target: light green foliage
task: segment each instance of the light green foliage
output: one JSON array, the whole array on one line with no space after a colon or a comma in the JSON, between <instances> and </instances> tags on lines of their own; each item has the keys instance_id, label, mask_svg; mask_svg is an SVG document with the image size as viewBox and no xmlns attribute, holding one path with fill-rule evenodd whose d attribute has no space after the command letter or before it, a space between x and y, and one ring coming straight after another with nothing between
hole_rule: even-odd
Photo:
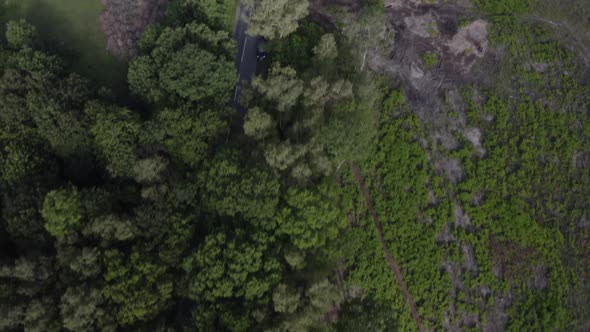
<instances>
[{"instance_id":1,"label":"light green foliage","mask_svg":"<svg viewBox=\"0 0 590 332\"><path fill-rule=\"evenodd\" d=\"M369 153L370 149L370 145L375 134L379 119L379 106L378 102L381 97L380 93L375 85L370 82L366 82L360 85L358 96L348 103L339 103L334 109L328 121L323 123L318 129L319 142L324 146L328 153L329 157L334 159L339 165L345 161L363 160ZM340 93L348 89L347 85L340 89ZM332 91L331 96L337 93ZM334 90L337 85L332 85ZM347 91L345 95L349 94Z\"/></svg>"},{"instance_id":2,"label":"light green foliage","mask_svg":"<svg viewBox=\"0 0 590 332\"><path fill-rule=\"evenodd\" d=\"M335 34L329 33L322 36L318 44L313 49L314 54L320 61L325 62L329 62L335 60L338 56L338 49L334 35Z\"/></svg>"},{"instance_id":3,"label":"light green foliage","mask_svg":"<svg viewBox=\"0 0 590 332\"><path fill-rule=\"evenodd\" d=\"M299 250L295 249L290 249L292 250L288 250L285 254L285 259L291 268L298 270L302 269L305 265L305 254Z\"/></svg>"},{"instance_id":4,"label":"light green foliage","mask_svg":"<svg viewBox=\"0 0 590 332\"><path fill-rule=\"evenodd\" d=\"M472 180L460 185L460 192L472 221L476 227L485 226L491 234L496 234L508 246L523 249L510 249L521 253L532 247L534 258L520 257L523 262L522 272L509 270L501 281L517 295L520 300L512 306L510 327L519 330L542 329L550 326L557 329L566 325L571 318L565 308L565 299L561 285L572 283L560 252L566 249L564 235L560 230L561 226L579 218L588 209L581 199L585 194L590 178L578 172L572 163L575 153L588 147L589 137L575 129L580 121L585 122L589 119L578 114L556 112L545 108L538 103L522 102L515 105L515 113L508 110L510 102L491 97L483 107L474 109L475 114L492 114L496 120L490 124L481 124L488 133L484 146L488 152L484 160L468 160L468 154L464 155L466 174ZM531 264L551 266L548 285L543 291L527 289L524 285L535 279ZM486 192L485 202L479 206L470 205L473 195L482 189ZM484 241L475 249L483 256L490 246ZM497 250L493 255L499 259ZM482 258L483 263L491 264ZM472 113L474 119L479 118Z\"/></svg>"},{"instance_id":5,"label":"light green foliage","mask_svg":"<svg viewBox=\"0 0 590 332\"><path fill-rule=\"evenodd\" d=\"M98 217L93 220L83 229L83 233L86 237L93 238L97 238L108 243L118 241L124 241L132 239L139 232L130 220L115 215L109 214L107 215Z\"/></svg>"},{"instance_id":6,"label":"light green foliage","mask_svg":"<svg viewBox=\"0 0 590 332\"><path fill-rule=\"evenodd\" d=\"M305 89L304 96L304 100L305 106L310 107L316 107L320 109L313 114L322 115L323 108L326 103L330 97L328 94L329 85L327 81L321 77L316 77L309 82L309 88Z\"/></svg>"},{"instance_id":7,"label":"light green foliage","mask_svg":"<svg viewBox=\"0 0 590 332\"><path fill-rule=\"evenodd\" d=\"M116 324L110 315L100 306L105 303L100 291L87 285L68 288L61 298L60 310L64 328L69 331L91 330L110 331L116 331Z\"/></svg>"},{"instance_id":8,"label":"light green foliage","mask_svg":"<svg viewBox=\"0 0 590 332\"><path fill-rule=\"evenodd\" d=\"M248 0L244 2L245 7L250 11L250 16L246 17L249 24L248 33L251 35L258 35L268 39L284 38L298 29L298 21L308 15L309 9L309 0Z\"/></svg>"},{"instance_id":9,"label":"light green foliage","mask_svg":"<svg viewBox=\"0 0 590 332\"><path fill-rule=\"evenodd\" d=\"M284 294L277 295L283 303L288 301L290 305L295 305L296 298L299 302L297 310L285 316L275 328L269 331L293 332L300 331L320 331L329 330L330 326L323 319L326 314L332 309L340 304L342 297L338 289L325 278L321 278L317 280L310 280L310 284L305 293L305 296L299 299L299 291L292 291L281 286L276 289ZM297 294L295 299L294 295Z\"/></svg>"},{"instance_id":10,"label":"light green foliage","mask_svg":"<svg viewBox=\"0 0 590 332\"><path fill-rule=\"evenodd\" d=\"M163 157L159 156L149 157L151 158L140 159L134 167L134 178L140 183L150 183L157 182L161 180L162 172L166 170L169 164L168 160Z\"/></svg>"},{"instance_id":11,"label":"light green foliage","mask_svg":"<svg viewBox=\"0 0 590 332\"><path fill-rule=\"evenodd\" d=\"M274 122L271 115L270 115L258 107L254 107L249 109L244 122L244 131L246 135L253 138L258 140L263 139L270 135L272 131L274 126Z\"/></svg>"},{"instance_id":12,"label":"light green foliage","mask_svg":"<svg viewBox=\"0 0 590 332\"><path fill-rule=\"evenodd\" d=\"M580 84L577 74L578 60L559 42L553 41L549 32L537 24L523 24L519 15L533 8L527 8L530 2L490 1L479 5L492 12L504 14L490 17L493 21L492 40L508 50L509 55L499 71L498 83L492 91L469 90L465 95L469 105L468 126L475 126L483 132L484 156L475 152L469 142L463 142L463 149L448 154L452 157L460 159L466 178L457 187L445 186L436 190L439 194L448 191L459 200L470 220L468 229L455 229L452 233L454 240L473 247L474 259L477 263L477 273L464 274L461 278L462 285L469 288L488 287L498 294L511 294L513 300L511 306L505 310L510 319L506 330L559 330L579 327L583 315L575 316L587 309L573 308L571 304L588 296L586 291L578 285L588 279L577 266L587 250L587 233L577 226L589 209L586 198L589 180L580 151L588 151L589 139L587 128L588 116L583 110L588 109L588 87ZM457 307L468 308L483 318L493 319L475 304L489 300L479 296L469 299L461 293L453 301ZM449 259L461 263L465 258L452 246L446 250ZM544 64L541 71L530 64ZM511 82L507 77L516 77Z\"/></svg>"},{"instance_id":13,"label":"light green foliage","mask_svg":"<svg viewBox=\"0 0 590 332\"><path fill-rule=\"evenodd\" d=\"M279 65L275 65L270 70L268 77L264 79L257 77L253 80L252 85L254 88L264 95L267 99L276 103L277 110L280 112L286 112L296 105L304 90L303 81L297 78L297 73L292 67L282 67Z\"/></svg>"},{"instance_id":14,"label":"light green foliage","mask_svg":"<svg viewBox=\"0 0 590 332\"><path fill-rule=\"evenodd\" d=\"M269 123L267 114L271 116L276 129L275 131L259 129L263 132L258 134L253 123L246 121L247 132L252 132L260 138L264 138L263 142L265 158L269 166L279 171L288 172L291 176L299 181L306 181L314 176L330 174L334 168L332 162L326 154L325 145L339 146L342 141L332 142L325 140L319 140L316 135L326 126L326 121L330 126L330 109L335 105L346 102L354 98L352 83L344 78L331 83L321 76L317 76L306 82L299 78L294 69L275 64L266 79L256 78L253 82L254 94L249 101L251 108L256 110L255 116L264 119L259 121L265 126ZM345 134L344 132L332 132L336 135ZM263 109L266 115L260 115Z\"/></svg>"},{"instance_id":15,"label":"light green foliage","mask_svg":"<svg viewBox=\"0 0 590 332\"><path fill-rule=\"evenodd\" d=\"M525 12L529 7L533 0L476 0L475 3L478 7L489 13L498 14L510 15L519 14Z\"/></svg>"},{"instance_id":16,"label":"light green foliage","mask_svg":"<svg viewBox=\"0 0 590 332\"><path fill-rule=\"evenodd\" d=\"M63 239L68 235L75 233L80 226L83 218L83 210L80 196L76 187L62 189L51 191L46 195L41 213L46 222L45 227L48 232L59 240Z\"/></svg>"},{"instance_id":17,"label":"light green foliage","mask_svg":"<svg viewBox=\"0 0 590 332\"><path fill-rule=\"evenodd\" d=\"M281 313L292 313L296 311L300 302L300 298L301 294L297 289L292 289L285 284L279 284L274 290L272 296L275 311Z\"/></svg>"},{"instance_id":18,"label":"light green foliage","mask_svg":"<svg viewBox=\"0 0 590 332\"><path fill-rule=\"evenodd\" d=\"M393 116L395 112L400 112L406 104L406 98L404 92L393 90L387 97L383 102L383 109L384 113L390 116Z\"/></svg>"},{"instance_id":19,"label":"light green foliage","mask_svg":"<svg viewBox=\"0 0 590 332\"><path fill-rule=\"evenodd\" d=\"M36 28L28 23L24 20L20 20L18 21L9 21L6 25L6 39L10 46L18 49L22 48L26 46L31 46L36 36Z\"/></svg>"},{"instance_id":20,"label":"light green foliage","mask_svg":"<svg viewBox=\"0 0 590 332\"><path fill-rule=\"evenodd\" d=\"M273 218L277 208L280 186L277 178L266 169L246 168L242 166L237 151L230 150L219 153L213 160L207 176L206 191L203 198L208 203L220 214L230 216L240 215L248 220L265 220Z\"/></svg>"},{"instance_id":21,"label":"light green foliage","mask_svg":"<svg viewBox=\"0 0 590 332\"><path fill-rule=\"evenodd\" d=\"M131 325L139 321L152 319L161 311L167 307L172 296L173 286L170 275L166 267L158 264L151 259L136 246L129 255L115 249L106 251L104 255L104 263L107 267L104 275L105 285L102 291L103 296L115 307L115 316L119 324L126 326Z\"/></svg>"},{"instance_id":22,"label":"light green foliage","mask_svg":"<svg viewBox=\"0 0 590 332\"><path fill-rule=\"evenodd\" d=\"M343 31L344 36L351 42L360 46L352 51L357 52L360 64L358 68L363 69L365 62L365 53L368 49L372 49L384 52L390 52L394 47L395 36L394 35L394 30L385 11L382 8L382 6L375 6L368 9L359 17L348 24Z\"/></svg>"},{"instance_id":23,"label":"light green foliage","mask_svg":"<svg viewBox=\"0 0 590 332\"><path fill-rule=\"evenodd\" d=\"M138 114L124 108L103 106L104 105L93 104L86 111L95 118L95 123L91 128L91 132L94 137L95 143L103 159L106 164L106 168L113 177L129 177L133 176L133 169L137 159L136 154L139 134L141 127Z\"/></svg>"},{"instance_id":24,"label":"light green foliage","mask_svg":"<svg viewBox=\"0 0 590 332\"><path fill-rule=\"evenodd\" d=\"M428 69L432 68L439 63L440 59L439 55L437 53L431 52L427 52L429 53L425 53L421 56L424 66Z\"/></svg>"},{"instance_id":25,"label":"light green foliage","mask_svg":"<svg viewBox=\"0 0 590 332\"><path fill-rule=\"evenodd\" d=\"M432 165L428 163L426 153L417 141L417 135L423 132L417 117L405 113L395 119L385 120L381 127L378 140L370 153L371 157L362 167L366 170L373 170L378 177L367 178L377 213L382 224L384 238L401 268L404 279L424 321L438 322L437 318L442 316L449 300L447 294L451 284L449 277L441 272L441 263L445 253L437 246L436 237L439 231L446 223L450 214L445 204L429 209L427 181L433 174ZM406 302L386 262L371 220L365 220L357 231L362 243L372 244L360 246L355 270L351 274L351 279L365 289L375 294L375 300L391 304L394 311L400 313L399 322L399 329L415 329L415 323L409 313ZM442 328L434 322L432 328L437 329Z\"/></svg>"},{"instance_id":26,"label":"light green foliage","mask_svg":"<svg viewBox=\"0 0 590 332\"><path fill-rule=\"evenodd\" d=\"M328 311L331 307L340 303L342 298L341 295L336 287L326 279L323 279L313 284L308 290L306 295L309 299L311 306L320 313Z\"/></svg>"},{"instance_id":27,"label":"light green foliage","mask_svg":"<svg viewBox=\"0 0 590 332\"><path fill-rule=\"evenodd\" d=\"M296 145L286 141L273 144L270 144L266 147L265 156L266 161L270 167L283 171L288 169L300 158L306 153L308 148L303 145Z\"/></svg>"},{"instance_id":28,"label":"light green foliage","mask_svg":"<svg viewBox=\"0 0 590 332\"><path fill-rule=\"evenodd\" d=\"M280 211L277 218L280 231L288 236L293 244L300 249L316 249L325 245L328 241L333 240L346 225L346 218L343 213L339 208L339 198L333 187L327 182L318 186L316 190L300 190L292 188L287 191L285 198L286 206Z\"/></svg>"},{"instance_id":29,"label":"light green foliage","mask_svg":"<svg viewBox=\"0 0 590 332\"><path fill-rule=\"evenodd\" d=\"M233 52L234 44L225 32L215 31L202 24L191 23L183 27L177 28L163 28L156 39L152 34L148 35L149 41L144 42L143 47L148 53L135 59L130 64L128 77L131 90L152 102L162 102L166 100L180 105L185 103L204 102L219 106L224 105L229 98L232 89L236 82L236 74L233 61Z\"/></svg>"}]
</instances>

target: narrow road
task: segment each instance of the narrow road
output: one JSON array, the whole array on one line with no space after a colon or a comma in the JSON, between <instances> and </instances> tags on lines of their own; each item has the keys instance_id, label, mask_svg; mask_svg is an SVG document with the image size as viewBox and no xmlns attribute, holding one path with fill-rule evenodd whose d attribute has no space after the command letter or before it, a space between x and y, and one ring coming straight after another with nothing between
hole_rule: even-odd
<instances>
[{"instance_id":1,"label":"narrow road","mask_svg":"<svg viewBox=\"0 0 590 332\"><path fill-rule=\"evenodd\" d=\"M234 91L233 98L233 102L237 108L240 115L245 116L246 112L245 108L238 104L238 100L240 93L240 82L251 82L255 74L257 66L257 60L258 46L261 40L260 37L249 36L246 32L248 28L248 24L244 20L244 16L249 15L241 3L237 11L235 24L233 33L233 37L236 41L238 50L236 58L236 64L238 71L238 82L239 82Z\"/></svg>"},{"instance_id":2,"label":"narrow road","mask_svg":"<svg viewBox=\"0 0 590 332\"><path fill-rule=\"evenodd\" d=\"M352 163L351 167L354 176L359 186L361 192L364 197L365 202L374 222L382 248L389 266L395 278L403 293L410 310L411 315L415 321L419 331L424 331L424 330L421 320L417 311L415 303L403 279L399 265L396 262L383 236L382 227L375 209L374 209L371 197L367 189L358 164Z\"/></svg>"}]
</instances>

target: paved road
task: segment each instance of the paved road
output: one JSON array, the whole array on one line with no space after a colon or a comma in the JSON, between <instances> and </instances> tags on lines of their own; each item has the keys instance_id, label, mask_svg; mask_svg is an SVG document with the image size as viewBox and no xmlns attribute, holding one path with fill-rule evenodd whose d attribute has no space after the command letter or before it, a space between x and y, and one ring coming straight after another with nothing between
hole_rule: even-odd
<instances>
[{"instance_id":1,"label":"paved road","mask_svg":"<svg viewBox=\"0 0 590 332\"><path fill-rule=\"evenodd\" d=\"M233 38L236 40L238 49L236 60L236 64L238 69L239 77L238 81L241 82L245 81L250 82L254 76L256 71L257 63L258 44L260 43L261 39L260 37L253 37L246 34L246 31L248 27L247 23L243 20L244 15L248 15L242 5L240 5L237 11L235 24L233 34ZM240 92L240 87L238 83L235 89L233 97L233 101L237 108L239 113L244 116L247 110L240 105L239 106L238 99Z\"/></svg>"}]
</instances>

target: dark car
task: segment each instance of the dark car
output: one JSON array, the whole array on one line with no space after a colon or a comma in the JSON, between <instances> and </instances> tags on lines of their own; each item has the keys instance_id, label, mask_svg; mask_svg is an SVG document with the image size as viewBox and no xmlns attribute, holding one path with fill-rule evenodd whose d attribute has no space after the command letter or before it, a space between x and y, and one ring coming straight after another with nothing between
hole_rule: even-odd
<instances>
[{"instance_id":1,"label":"dark car","mask_svg":"<svg viewBox=\"0 0 590 332\"><path fill-rule=\"evenodd\" d=\"M257 54L257 59L260 61L264 60L266 58L267 54L266 52L262 51L258 51Z\"/></svg>"}]
</instances>

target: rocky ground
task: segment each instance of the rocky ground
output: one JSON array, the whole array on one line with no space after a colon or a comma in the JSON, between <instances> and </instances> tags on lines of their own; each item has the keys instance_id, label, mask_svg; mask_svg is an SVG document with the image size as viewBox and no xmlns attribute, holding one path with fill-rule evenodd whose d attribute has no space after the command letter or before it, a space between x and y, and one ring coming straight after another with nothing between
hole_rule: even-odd
<instances>
[{"instance_id":1,"label":"rocky ground","mask_svg":"<svg viewBox=\"0 0 590 332\"><path fill-rule=\"evenodd\" d=\"M147 26L156 22L163 16L169 0L100 0L105 8L101 16L101 22L102 28L107 37L107 50L116 57L126 60L130 59L138 54L138 43L144 30Z\"/></svg>"}]
</instances>

